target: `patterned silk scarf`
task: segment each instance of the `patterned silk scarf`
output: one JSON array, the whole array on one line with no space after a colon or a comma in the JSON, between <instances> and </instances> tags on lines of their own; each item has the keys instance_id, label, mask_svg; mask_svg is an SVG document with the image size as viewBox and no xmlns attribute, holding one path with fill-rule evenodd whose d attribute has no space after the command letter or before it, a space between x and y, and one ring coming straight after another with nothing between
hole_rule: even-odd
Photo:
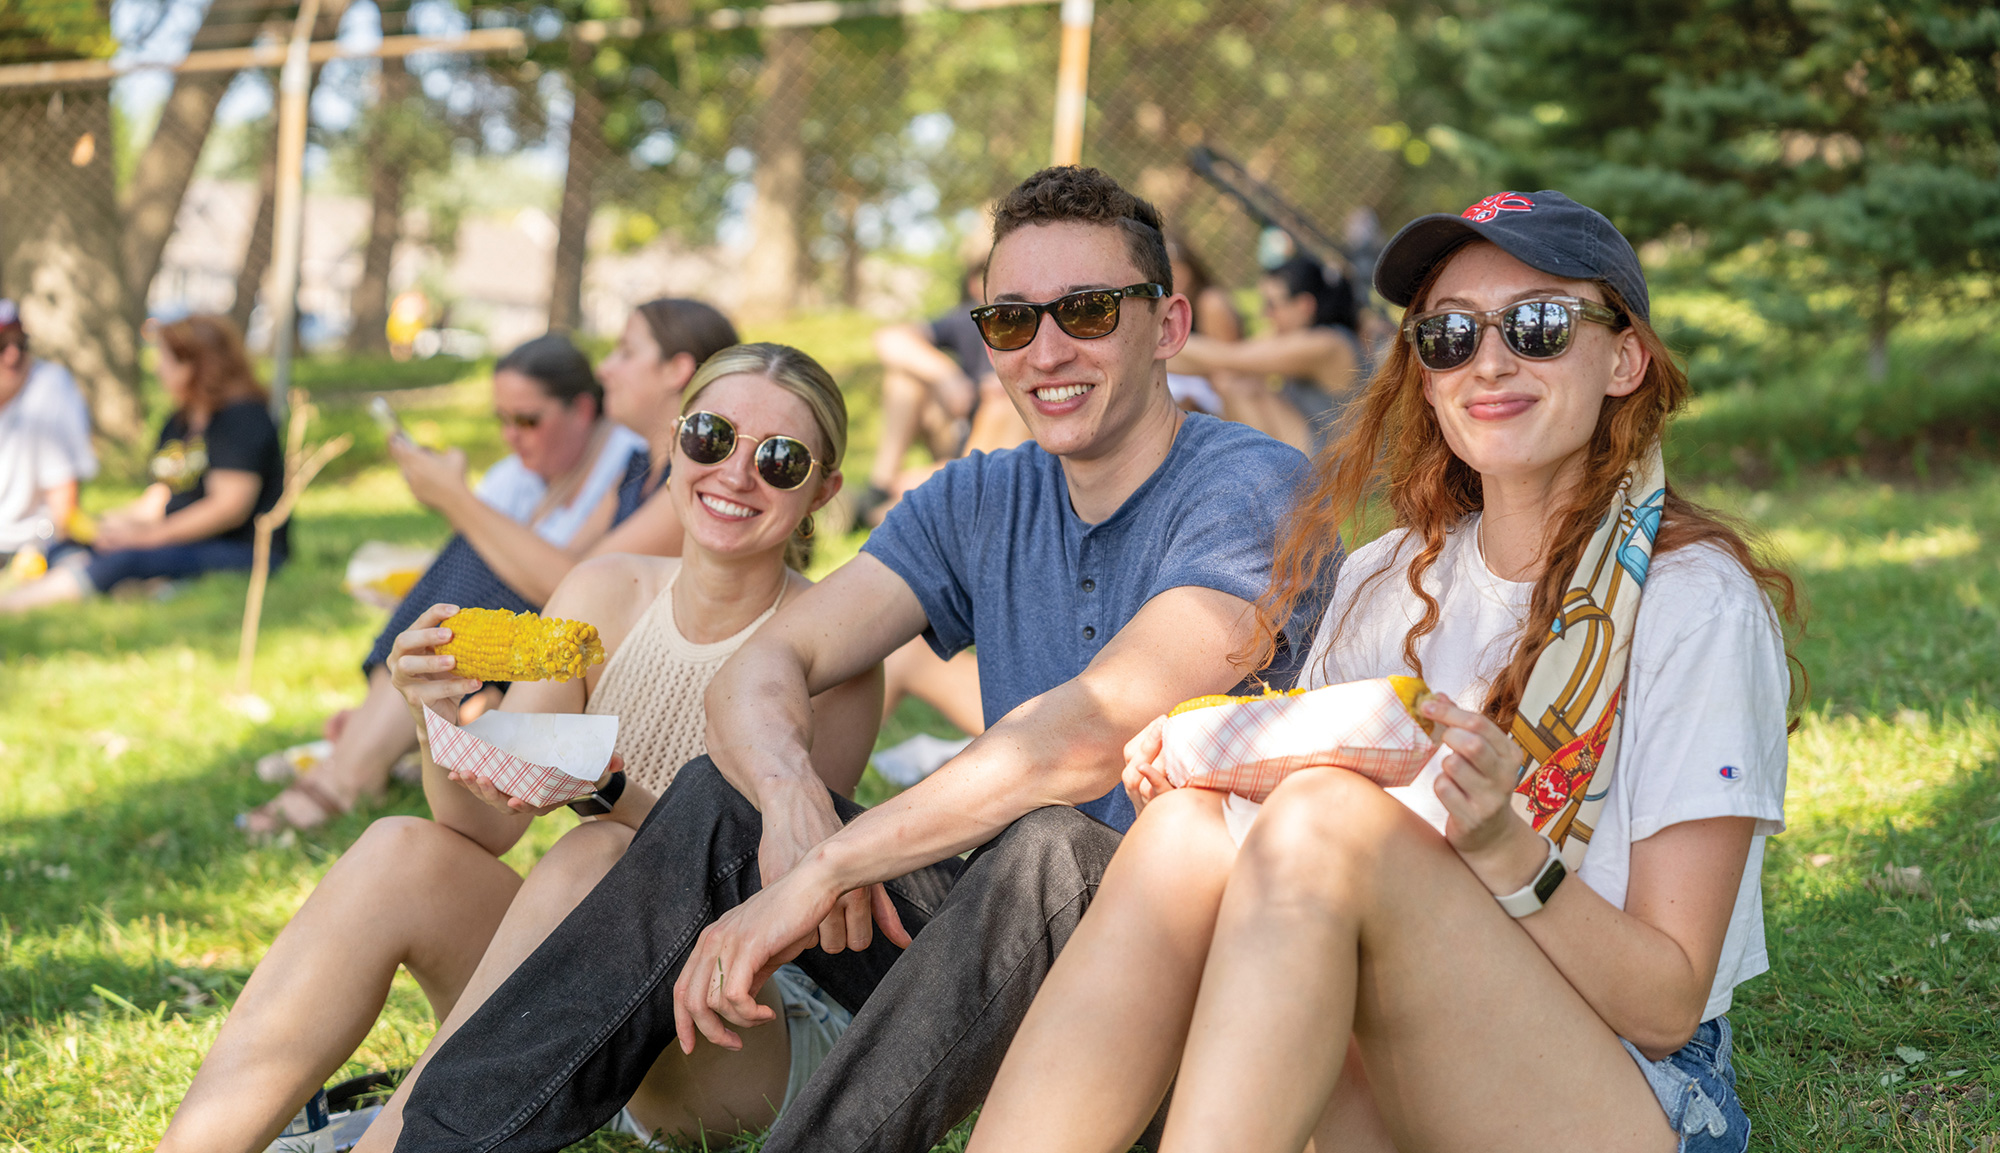
<instances>
[{"instance_id":1,"label":"patterned silk scarf","mask_svg":"<svg viewBox=\"0 0 2000 1153\"><path fill-rule=\"evenodd\" d=\"M1538 655L1510 733L1526 754L1513 802L1515 810L1558 846L1568 870L1579 868L1613 780L1631 636L1663 511L1665 481L1660 449L1657 443L1629 470L1571 575L1553 631L1555 639Z\"/></svg>"}]
</instances>

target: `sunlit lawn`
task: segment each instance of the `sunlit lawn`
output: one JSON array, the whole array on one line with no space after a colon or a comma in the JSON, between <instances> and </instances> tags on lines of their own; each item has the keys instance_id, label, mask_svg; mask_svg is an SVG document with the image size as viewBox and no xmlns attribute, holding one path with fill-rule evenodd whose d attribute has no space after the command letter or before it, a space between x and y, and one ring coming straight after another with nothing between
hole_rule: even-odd
<instances>
[{"instance_id":1,"label":"sunlit lawn","mask_svg":"<svg viewBox=\"0 0 2000 1153\"><path fill-rule=\"evenodd\" d=\"M225 575L186 586L168 601L114 600L0 624L0 1094L0 1150L150 1148L253 964L329 863L377 815L422 811L421 795L406 788L286 847L246 848L230 819L271 793L249 771L256 755L315 735L324 715L358 696L357 662L382 617L339 591L344 560L364 539L439 541L443 524L411 504L395 477L364 449L302 506L294 561L272 584L254 685L273 713L256 722L227 705L245 579ZM1792 560L1813 605L1812 630L1800 649L1813 676L1813 701L1793 744L1788 833L1771 844L1765 884L1775 972L1739 991L1737 1064L1762 1149L1965 1149L2000 1130L1999 1032L2000 874L1992 863L2000 832L2000 712L1991 701L2000 666L2000 476L1984 474L1922 492L1857 481L1802 481L1788 491L1709 490L1707 498L1752 518ZM406 978L348 1071L408 1064L432 1030L422 998ZM475 388L437 392L432 420L494 455ZM1926 892L1891 896L1867 886L1888 865L1920 867ZM563 815L541 822L508 860L524 868L568 825ZM884 742L942 722L914 707L900 714ZM871 389L856 394L859 424L872 416ZM829 541L829 561L853 549L852 541ZM865 427L849 464L865 467ZM330 424L363 428L345 409Z\"/></svg>"}]
</instances>

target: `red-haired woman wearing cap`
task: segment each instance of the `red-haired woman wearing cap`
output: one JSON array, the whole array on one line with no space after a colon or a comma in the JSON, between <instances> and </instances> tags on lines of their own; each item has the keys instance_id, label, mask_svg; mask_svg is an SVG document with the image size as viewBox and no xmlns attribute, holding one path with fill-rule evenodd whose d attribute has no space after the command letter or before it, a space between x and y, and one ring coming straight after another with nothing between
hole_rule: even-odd
<instances>
[{"instance_id":1,"label":"red-haired woman wearing cap","mask_svg":"<svg viewBox=\"0 0 2000 1153\"><path fill-rule=\"evenodd\" d=\"M159 381L174 408L163 427L149 467L154 480L137 501L103 516L92 554L77 554L40 580L0 598L0 611L17 611L84 598L126 580L189 577L211 571L251 567L255 516L276 506L283 484L283 456L277 430L267 410L267 393L255 378L236 327L224 316L192 315L156 329ZM289 549L285 525L272 538L272 564L282 565Z\"/></svg>"},{"instance_id":2,"label":"red-haired woman wearing cap","mask_svg":"<svg viewBox=\"0 0 2000 1153\"><path fill-rule=\"evenodd\" d=\"M1263 620L1282 620L1361 502L1379 493L1396 525L1348 558L1307 665L1311 685L1416 673L1438 694L1421 707L1444 742L1415 784L1388 791L1339 768L1296 771L1259 806L1221 792L1171 786L1159 769L1161 726L1151 726L1128 747L1127 789L1144 809L1018 1034L985 1107L971 1149L1125 1150L1174 1086L1160 1150L1513 1149L1744 1150L1749 1127L1735 1092L1727 1011L1734 986L1766 969L1759 878L1765 836L1782 829L1789 677L1777 603L1792 611L1790 580L1756 561L1740 533L1678 495L1660 471L1659 439L1687 384L1649 323L1646 285L1630 246L1603 217L1555 192L1491 196L1465 214L1413 221L1382 254L1376 287L1408 310L1400 339L1281 539Z\"/></svg>"}]
</instances>

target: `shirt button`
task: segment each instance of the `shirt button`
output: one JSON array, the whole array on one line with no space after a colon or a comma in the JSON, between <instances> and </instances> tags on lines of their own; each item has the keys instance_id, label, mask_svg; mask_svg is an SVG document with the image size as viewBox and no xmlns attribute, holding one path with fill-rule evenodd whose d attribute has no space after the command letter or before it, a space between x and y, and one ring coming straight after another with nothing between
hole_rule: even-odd
<instances>
[{"instance_id":1,"label":"shirt button","mask_svg":"<svg viewBox=\"0 0 2000 1153\"><path fill-rule=\"evenodd\" d=\"M1082 630L1082 635L1085 640L1089 640L1094 639L1096 631L1093 626L1085 625Z\"/></svg>"},{"instance_id":2,"label":"shirt button","mask_svg":"<svg viewBox=\"0 0 2000 1153\"><path fill-rule=\"evenodd\" d=\"M1080 586L1081 590L1087 593L1094 591L1096 586L1093 579L1086 578L1081 581Z\"/></svg>"}]
</instances>

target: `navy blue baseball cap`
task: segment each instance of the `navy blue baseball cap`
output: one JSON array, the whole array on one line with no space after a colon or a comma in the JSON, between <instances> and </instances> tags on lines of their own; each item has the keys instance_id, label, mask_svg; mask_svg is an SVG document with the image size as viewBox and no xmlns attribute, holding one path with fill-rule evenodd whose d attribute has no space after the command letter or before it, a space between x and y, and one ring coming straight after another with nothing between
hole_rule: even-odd
<instances>
[{"instance_id":1,"label":"navy blue baseball cap","mask_svg":"<svg viewBox=\"0 0 2000 1153\"><path fill-rule=\"evenodd\" d=\"M1638 317L1649 321L1649 294L1638 258L1629 241L1601 214L1551 189L1528 194L1509 191L1485 197L1457 216L1442 213L1423 216L1409 222L1391 239L1378 258L1374 271L1375 290L1390 303L1407 308L1427 273L1465 244L1478 239L1489 241L1531 268L1568 279L1605 281Z\"/></svg>"}]
</instances>

